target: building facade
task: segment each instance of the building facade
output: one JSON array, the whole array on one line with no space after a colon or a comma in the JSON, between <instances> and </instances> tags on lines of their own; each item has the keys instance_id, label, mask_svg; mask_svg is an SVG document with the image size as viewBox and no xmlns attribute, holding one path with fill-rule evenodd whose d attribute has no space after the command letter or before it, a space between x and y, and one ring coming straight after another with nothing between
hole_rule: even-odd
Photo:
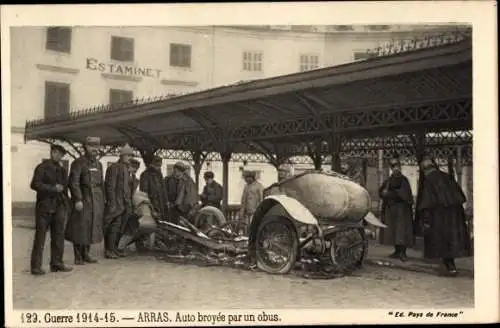
<instances>
[{"instance_id":1,"label":"building facade","mask_svg":"<svg viewBox=\"0 0 500 328\"><path fill-rule=\"evenodd\" d=\"M347 63L368 58L367 50L380 46L395 39L407 40L426 33L439 32L439 27L413 27L377 25L373 26L316 26L157 27L11 27L11 66L12 86L11 90L12 162L12 202L33 203L36 195L28 187L34 167L48 156L48 145L35 142L24 143L23 134L26 120L58 115L97 105L122 102L137 98L186 93L238 82L265 78ZM239 203L244 182L241 178L242 163L230 163L229 203ZM264 164L248 163L245 168L258 171L260 181L266 186L276 181L276 173L273 166ZM208 170L214 171L217 179L222 180L222 163L213 162L204 164L201 174ZM176 160L167 160L164 164L163 173L168 174ZM104 157L102 161L105 167L117 158ZM408 169L412 179L416 181L414 170Z\"/></svg>"}]
</instances>

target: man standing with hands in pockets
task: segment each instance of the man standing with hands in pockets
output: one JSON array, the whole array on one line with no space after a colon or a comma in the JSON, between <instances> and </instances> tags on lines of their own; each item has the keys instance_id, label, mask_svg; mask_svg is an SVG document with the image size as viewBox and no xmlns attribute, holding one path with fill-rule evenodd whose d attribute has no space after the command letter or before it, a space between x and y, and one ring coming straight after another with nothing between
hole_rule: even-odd
<instances>
[{"instance_id":1,"label":"man standing with hands in pockets","mask_svg":"<svg viewBox=\"0 0 500 328\"><path fill-rule=\"evenodd\" d=\"M75 265L80 265L98 262L89 254L91 244L101 243L103 236L103 222L105 198L103 178L103 170L102 165L97 158L100 145L100 138L96 137L87 137L84 147L85 153L73 162L71 166L69 178L69 188L71 193L73 204L73 209L66 228L66 239L74 244Z\"/></svg>"},{"instance_id":2,"label":"man standing with hands in pockets","mask_svg":"<svg viewBox=\"0 0 500 328\"><path fill-rule=\"evenodd\" d=\"M63 263L64 243L64 229L69 209L68 186L67 170L61 165L61 160L65 156L66 152L62 146L56 145L52 145L50 151L50 160L43 161L36 167L30 188L36 191L36 208L35 212L36 228L31 257L31 273L34 275L42 275L46 272L41 268L47 229L50 229L51 239L51 253L50 268L52 272L68 272L73 269Z\"/></svg>"}]
</instances>

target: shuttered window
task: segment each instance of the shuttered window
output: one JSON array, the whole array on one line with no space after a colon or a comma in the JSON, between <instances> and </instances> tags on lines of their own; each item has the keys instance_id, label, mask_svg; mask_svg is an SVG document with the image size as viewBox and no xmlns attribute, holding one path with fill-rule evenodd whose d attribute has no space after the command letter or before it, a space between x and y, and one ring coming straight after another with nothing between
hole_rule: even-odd
<instances>
[{"instance_id":1,"label":"shuttered window","mask_svg":"<svg viewBox=\"0 0 500 328\"><path fill-rule=\"evenodd\" d=\"M114 89L110 89L109 96L109 102L111 105L129 102L133 100L133 91Z\"/></svg>"},{"instance_id":2,"label":"shuttered window","mask_svg":"<svg viewBox=\"0 0 500 328\"><path fill-rule=\"evenodd\" d=\"M317 69L319 66L319 56L317 55L312 55L302 54L304 55L300 55L300 72L308 71L310 70Z\"/></svg>"},{"instance_id":3,"label":"shuttered window","mask_svg":"<svg viewBox=\"0 0 500 328\"><path fill-rule=\"evenodd\" d=\"M243 53L243 70L246 71L262 71L263 69L263 53L259 52L248 52L248 51Z\"/></svg>"},{"instance_id":4,"label":"shuttered window","mask_svg":"<svg viewBox=\"0 0 500 328\"><path fill-rule=\"evenodd\" d=\"M51 82L47 81L45 84L45 101L44 112L46 118L51 118L55 117L68 115L70 110L70 85L65 83Z\"/></svg>"},{"instance_id":5,"label":"shuttered window","mask_svg":"<svg viewBox=\"0 0 500 328\"><path fill-rule=\"evenodd\" d=\"M113 36L111 39L111 59L119 61L134 61L134 38L117 37Z\"/></svg>"},{"instance_id":6,"label":"shuttered window","mask_svg":"<svg viewBox=\"0 0 500 328\"><path fill-rule=\"evenodd\" d=\"M176 67L191 68L191 45L181 44L170 44L170 67Z\"/></svg>"},{"instance_id":7,"label":"shuttered window","mask_svg":"<svg viewBox=\"0 0 500 328\"><path fill-rule=\"evenodd\" d=\"M47 27L46 48L48 50L55 51L59 52L70 53L71 47L71 38L72 32L71 28L67 27Z\"/></svg>"}]
</instances>

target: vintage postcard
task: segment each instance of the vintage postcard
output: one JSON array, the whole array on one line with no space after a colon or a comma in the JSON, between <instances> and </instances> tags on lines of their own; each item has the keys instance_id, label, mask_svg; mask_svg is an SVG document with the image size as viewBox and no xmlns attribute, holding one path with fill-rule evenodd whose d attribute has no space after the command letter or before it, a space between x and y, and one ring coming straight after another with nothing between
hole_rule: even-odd
<instances>
[{"instance_id":1,"label":"vintage postcard","mask_svg":"<svg viewBox=\"0 0 500 328\"><path fill-rule=\"evenodd\" d=\"M103 327L281 325L491 323L499 320L499 271L497 70L495 2L485 1L281 3L2 6L2 138L5 305L6 327Z\"/></svg>"}]
</instances>

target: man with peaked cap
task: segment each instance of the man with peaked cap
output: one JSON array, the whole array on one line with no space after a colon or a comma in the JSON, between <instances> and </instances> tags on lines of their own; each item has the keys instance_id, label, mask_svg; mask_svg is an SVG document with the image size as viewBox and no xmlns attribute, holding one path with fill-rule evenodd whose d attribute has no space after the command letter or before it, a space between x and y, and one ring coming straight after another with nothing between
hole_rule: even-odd
<instances>
[{"instance_id":1,"label":"man with peaked cap","mask_svg":"<svg viewBox=\"0 0 500 328\"><path fill-rule=\"evenodd\" d=\"M87 137L84 143L84 154L73 162L70 169L69 180L69 187L71 195L73 209L67 224L65 236L67 240L73 243L75 259L75 265L81 265L88 263L98 263L90 254L90 248L91 244L101 243L103 236L103 221L105 198L103 175L103 168L98 158L100 143L100 137Z\"/></svg>"},{"instance_id":2,"label":"man with peaked cap","mask_svg":"<svg viewBox=\"0 0 500 328\"><path fill-rule=\"evenodd\" d=\"M387 180L385 180L379 190L379 194L382 201L382 215L390 233L395 250L389 257L394 258L398 258L403 261L407 261L406 248L413 246L413 212L412 208L413 202L413 196L409 181L402 173L400 160L395 156L389 162L392 173Z\"/></svg>"},{"instance_id":3,"label":"man with peaked cap","mask_svg":"<svg viewBox=\"0 0 500 328\"><path fill-rule=\"evenodd\" d=\"M42 275L45 273L42 269L43 250L44 248L47 230L50 229L51 251L50 269L54 272L68 272L73 269L63 263L64 243L64 230L70 207L68 193L68 182L67 171L61 164L61 160L65 156L66 152L62 146L56 145L52 145L50 149L50 158L37 165L30 186L36 193L35 228L35 234L31 256L31 273L34 275Z\"/></svg>"},{"instance_id":4,"label":"man with peaked cap","mask_svg":"<svg viewBox=\"0 0 500 328\"><path fill-rule=\"evenodd\" d=\"M471 245L466 224L465 213L463 205L467 200L461 188L453 176L440 170L433 159L428 156L424 156L420 161L419 165L422 175L422 183L419 189L417 200L416 208L419 218L423 221L424 245L424 257L428 259L434 259L438 258L442 259L443 265L443 269L441 273L447 276L454 276L458 273L455 264L454 259L458 257L466 257L471 256Z\"/></svg>"},{"instance_id":5,"label":"man with peaked cap","mask_svg":"<svg viewBox=\"0 0 500 328\"><path fill-rule=\"evenodd\" d=\"M106 169L105 184L106 199L104 223L105 257L111 259L116 259L124 254L116 249L123 228L132 212L132 186L133 180L129 170L130 160L134 153L133 149L129 145L125 145L120 150L120 157L118 161L114 163Z\"/></svg>"},{"instance_id":6,"label":"man with peaked cap","mask_svg":"<svg viewBox=\"0 0 500 328\"><path fill-rule=\"evenodd\" d=\"M242 220L245 226L245 230L247 230L250 224L254 214L263 199L263 195L264 189L262 185L256 180L256 172L252 171L246 171L242 174L246 183L243 191L241 201L240 220Z\"/></svg>"},{"instance_id":7,"label":"man with peaked cap","mask_svg":"<svg viewBox=\"0 0 500 328\"><path fill-rule=\"evenodd\" d=\"M221 203L223 196L223 188L218 182L214 180L214 173L210 171L204 172L204 177L206 184L203 189L202 193L200 196L201 201L203 206L212 206L220 209Z\"/></svg>"},{"instance_id":8,"label":"man with peaked cap","mask_svg":"<svg viewBox=\"0 0 500 328\"><path fill-rule=\"evenodd\" d=\"M173 215L174 215L173 219L175 223L177 221L179 216L181 216L187 219L191 218L192 211L198 203L199 201L198 191L195 183L191 177L186 173L187 167L183 162L177 162L174 166L174 175L178 180L177 190L177 194L174 202Z\"/></svg>"},{"instance_id":9,"label":"man with peaked cap","mask_svg":"<svg viewBox=\"0 0 500 328\"><path fill-rule=\"evenodd\" d=\"M161 171L162 163L162 157L154 156L151 162L146 169L140 176L140 184L139 189L147 194L154 210L161 218L166 219L168 212L168 208L167 191L165 187L165 182Z\"/></svg>"}]
</instances>

